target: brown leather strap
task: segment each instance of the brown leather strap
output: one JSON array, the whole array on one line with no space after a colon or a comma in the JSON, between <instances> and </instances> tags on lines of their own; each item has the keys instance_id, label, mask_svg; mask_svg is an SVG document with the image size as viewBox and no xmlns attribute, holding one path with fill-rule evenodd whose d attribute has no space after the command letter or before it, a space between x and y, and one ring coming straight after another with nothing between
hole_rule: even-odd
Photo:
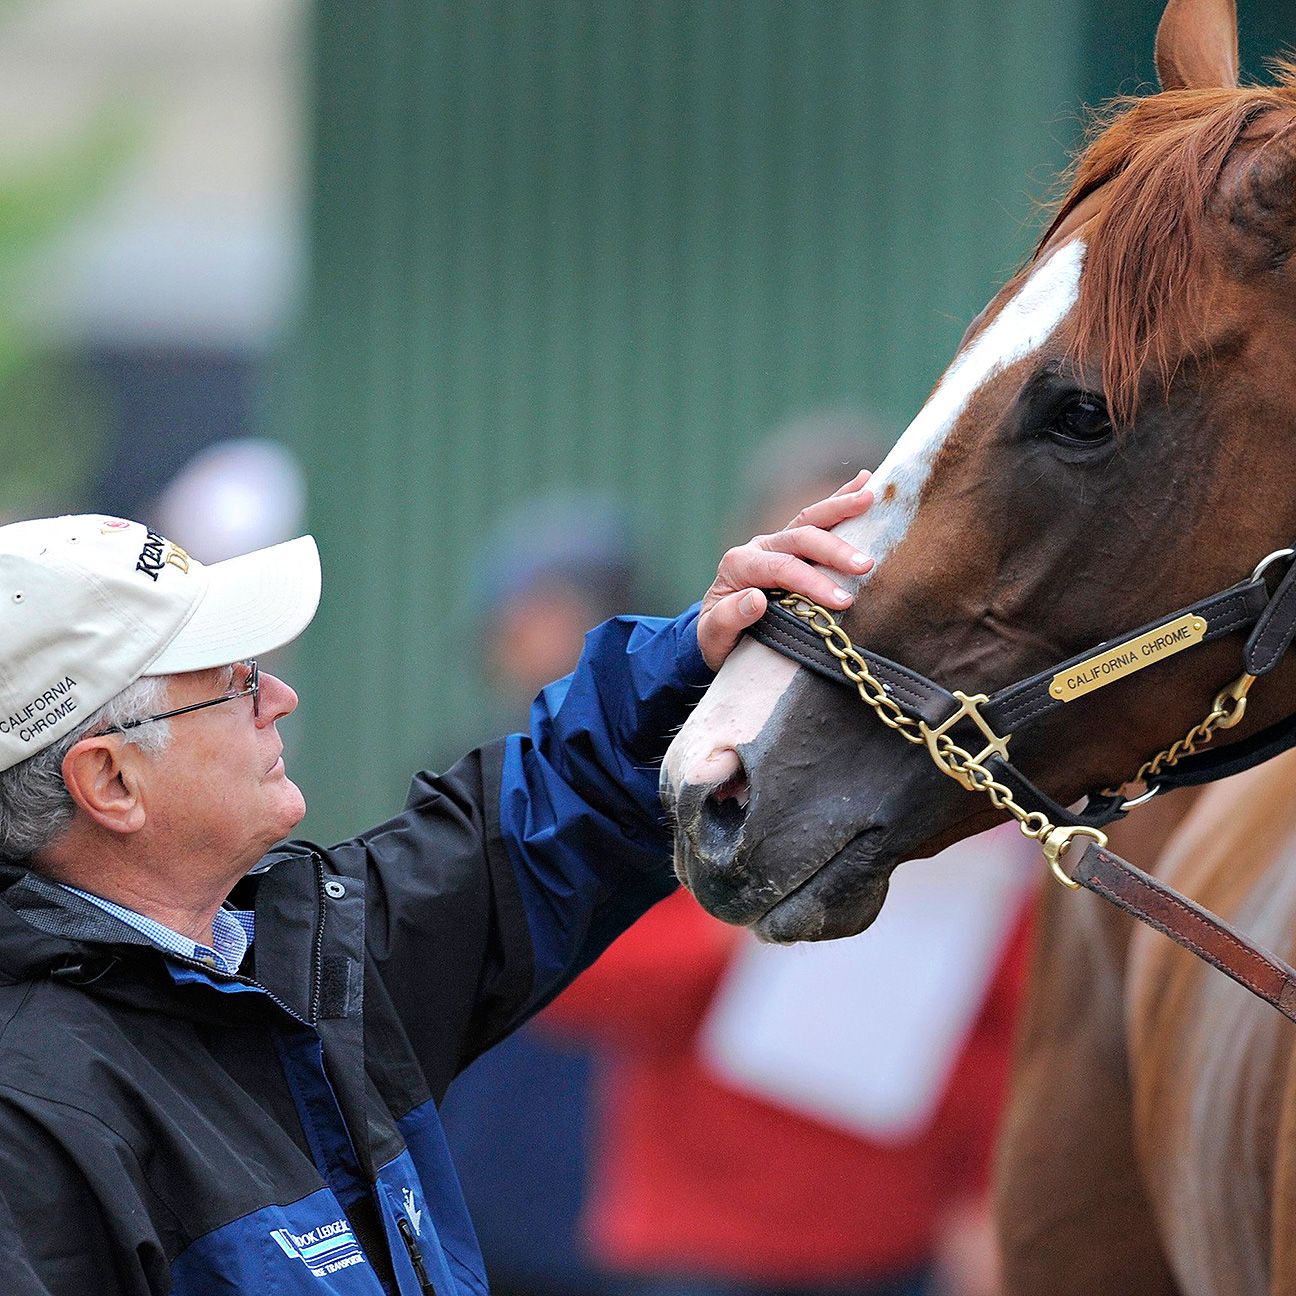
<instances>
[{"instance_id":1,"label":"brown leather strap","mask_svg":"<svg viewBox=\"0 0 1296 1296\"><path fill-rule=\"evenodd\" d=\"M823 638L800 617L783 607L776 601L784 592L771 590L767 609L762 619L746 630L751 637L837 684L853 690L855 686L843 672L840 661L825 647ZM864 658L887 692L910 714L934 726L957 710L958 700L945 688L910 669L866 649L855 646L855 651Z\"/></svg>"},{"instance_id":2,"label":"brown leather strap","mask_svg":"<svg viewBox=\"0 0 1296 1296\"><path fill-rule=\"evenodd\" d=\"M1207 621L1207 629L1201 642L1208 643L1253 625L1265 613L1268 596L1264 581L1252 580L1204 599L1107 642L1114 643L1139 637L1190 612ZM997 734L1011 733L1051 712L1059 710L1068 703L1052 695L1050 686L1055 676L1083 662L1097 650L1090 648L1034 676L997 691L980 711ZM1290 616L1296 616L1296 607L1290 607L1290 615L1274 627L1274 633L1285 633Z\"/></svg>"},{"instance_id":3,"label":"brown leather strap","mask_svg":"<svg viewBox=\"0 0 1296 1296\"><path fill-rule=\"evenodd\" d=\"M1259 677L1271 670L1285 654L1296 637L1296 562L1293 561L1259 618L1244 648L1244 660L1246 671Z\"/></svg>"},{"instance_id":4,"label":"brown leather strap","mask_svg":"<svg viewBox=\"0 0 1296 1296\"><path fill-rule=\"evenodd\" d=\"M1080 885L1100 895L1194 953L1273 1006L1290 1019L1296 1022L1296 970L1272 953L1256 945L1227 924L1173 889L1093 841L1080 853L1078 840L1059 862L1065 873Z\"/></svg>"}]
</instances>

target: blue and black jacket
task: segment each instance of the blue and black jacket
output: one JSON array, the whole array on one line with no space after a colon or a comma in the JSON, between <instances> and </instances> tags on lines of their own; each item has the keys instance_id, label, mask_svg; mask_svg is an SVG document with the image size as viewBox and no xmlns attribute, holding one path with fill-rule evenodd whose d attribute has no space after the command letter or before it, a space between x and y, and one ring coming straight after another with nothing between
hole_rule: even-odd
<instances>
[{"instance_id":1,"label":"blue and black jacket","mask_svg":"<svg viewBox=\"0 0 1296 1296\"><path fill-rule=\"evenodd\" d=\"M0 877L0 1286L7 1296L246 1293L467 1296L487 1291L481 1257L442 1135L436 1107L451 1079L473 1058L533 1014L635 918L674 886L655 770L672 732L708 680L691 613L675 621L616 619L591 633L576 673L544 690L533 709L531 732L476 751L443 776L418 775L400 815L328 850L299 842L276 849L234 892L232 904L256 911L256 940L238 977L162 952L105 912L20 867Z\"/></svg>"}]
</instances>

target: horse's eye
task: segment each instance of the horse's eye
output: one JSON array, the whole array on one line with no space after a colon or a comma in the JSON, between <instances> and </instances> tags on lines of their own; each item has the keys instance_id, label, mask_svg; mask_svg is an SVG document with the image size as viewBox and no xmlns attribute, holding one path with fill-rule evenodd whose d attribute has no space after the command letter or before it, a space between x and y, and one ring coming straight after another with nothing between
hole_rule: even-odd
<instances>
[{"instance_id":1,"label":"horse's eye","mask_svg":"<svg viewBox=\"0 0 1296 1296\"><path fill-rule=\"evenodd\" d=\"M1108 439L1112 434L1111 419L1105 404L1101 398L1088 393L1075 393L1062 401L1046 421L1044 430L1060 444L1087 447L1096 445Z\"/></svg>"}]
</instances>

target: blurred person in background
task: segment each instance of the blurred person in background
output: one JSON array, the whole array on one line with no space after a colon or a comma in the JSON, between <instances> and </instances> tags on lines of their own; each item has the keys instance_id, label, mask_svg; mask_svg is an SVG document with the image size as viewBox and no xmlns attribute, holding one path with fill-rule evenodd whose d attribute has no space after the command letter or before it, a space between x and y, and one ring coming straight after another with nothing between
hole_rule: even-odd
<instances>
[{"instance_id":1,"label":"blurred person in background","mask_svg":"<svg viewBox=\"0 0 1296 1296\"><path fill-rule=\"evenodd\" d=\"M155 463L145 473L139 454L118 456L111 469L112 493L130 500L145 496L138 515L156 534L185 536L187 553L207 565L284 542L302 532L307 510L307 487L304 469L296 452L279 440L256 436L224 437L182 453L189 436L177 432L168 451L181 465L153 494ZM259 665L273 674L283 674L292 666L294 644L263 655ZM294 756L298 727L290 721L283 732L288 761Z\"/></svg>"},{"instance_id":2,"label":"blurred person in background","mask_svg":"<svg viewBox=\"0 0 1296 1296\"><path fill-rule=\"evenodd\" d=\"M708 1065L697 1040L737 959L785 955L708 916L685 890L662 901L608 949L538 1020L557 1037L597 1047L598 1111L586 1227L592 1250L631 1296L993 1296L998 1273L985 1200L991 1151L1006 1080L1024 962L1025 915L1007 922L1008 937L985 979L967 986L971 1026L931 1120L916 1135L893 1141L871 1139L740 1087ZM737 530L775 531L826 486L877 460L885 446L873 425L845 414L810 418L783 429L756 456Z\"/></svg>"},{"instance_id":3,"label":"blurred person in background","mask_svg":"<svg viewBox=\"0 0 1296 1296\"><path fill-rule=\"evenodd\" d=\"M590 1256L578 1228L584 1202L590 1121L591 1059L587 1047L525 1027L482 1056L452 1084L440 1111L496 1296L598 1296L609 1291L609 1281ZM470 747L491 734L524 727L531 702L548 681L563 677L576 665L587 630L630 607L643 606L631 521L614 500L566 491L523 502L498 521L483 545L470 585L480 666L487 692L478 728L460 747Z\"/></svg>"},{"instance_id":4,"label":"blurred person in background","mask_svg":"<svg viewBox=\"0 0 1296 1296\"><path fill-rule=\"evenodd\" d=\"M437 740L449 756L506 726L524 722L535 696L544 685L570 671L580 653L586 631L649 596L640 577L634 522L628 510L608 495L562 489L519 502L493 523L473 564L468 591L472 635L479 649L479 672L484 689L484 710L471 730L458 735L451 751L444 738Z\"/></svg>"}]
</instances>

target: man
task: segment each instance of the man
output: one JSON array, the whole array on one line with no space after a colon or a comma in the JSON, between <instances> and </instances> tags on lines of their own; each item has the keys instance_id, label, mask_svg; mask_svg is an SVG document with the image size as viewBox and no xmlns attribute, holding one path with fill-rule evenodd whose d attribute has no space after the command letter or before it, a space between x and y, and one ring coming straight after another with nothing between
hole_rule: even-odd
<instances>
[{"instance_id":1,"label":"man","mask_svg":"<svg viewBox=\"0 0 1296 1296\"><path fill-rule=\"evenodd\" d=\"M825 570L862 573L869 561L823 529L860 513L870 500L862 475L780 531L729 551L700 606L674 621L618 619L592 632L577 670L537 699L530 732L475 751L444 776L417 775L403 812L330 850L295 842L266 853L300 821L305 802L285 773L275 722L297 705L293 689L247 660L292 640L313 617L319 590L318 560L309 537L205 567L140 524L94 516L33 521L0 528L0 946L0 1237L6 1294L485 1292L480 1256L441 1134L435 1106L456 1071L540 1008L635 917L672 888L668 836L656 804L654 763L702 687L765 605L759 588L782 584L838 609L851 601Z\"/></svg>"}]
</instances>

